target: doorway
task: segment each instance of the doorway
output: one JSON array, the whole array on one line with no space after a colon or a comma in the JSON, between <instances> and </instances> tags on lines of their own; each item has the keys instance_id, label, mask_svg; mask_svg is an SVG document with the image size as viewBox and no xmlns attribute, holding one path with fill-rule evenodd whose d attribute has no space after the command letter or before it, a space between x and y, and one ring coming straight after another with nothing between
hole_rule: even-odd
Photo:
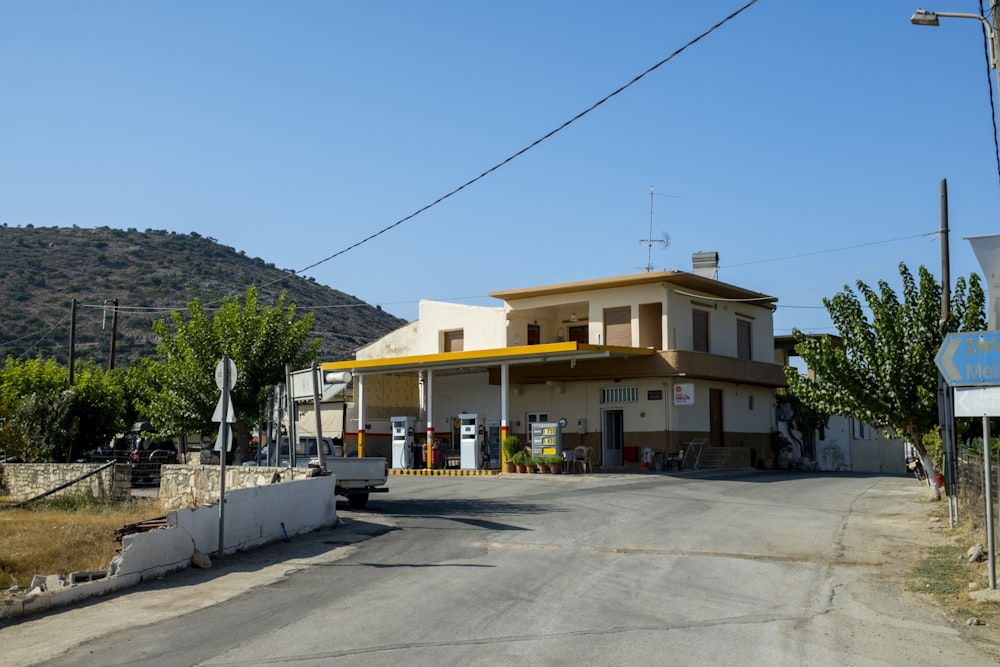
<instances>
[{"instance_id":1,"label":"doorway","mask_svg":"<svg viewBox=\"0 0 1000 667\"><path fill-rule=\"evenodd\" d=\"M710 404L710 437L709 444L719 446L724 445L723 438L723 393L721 389L714 388L710 390L709 402Z\"/></svg>"},{"instance_id":2,"label":"doorway","mask_svg":"<svg viewBox=\"0 0 1000 667\"><path fill-rule=\"evenodd\" d=\"M602 411L602 465L611 466L623 466L623 442L624 438L623 409L607 409Z\"/></svg>"}]
</instances>

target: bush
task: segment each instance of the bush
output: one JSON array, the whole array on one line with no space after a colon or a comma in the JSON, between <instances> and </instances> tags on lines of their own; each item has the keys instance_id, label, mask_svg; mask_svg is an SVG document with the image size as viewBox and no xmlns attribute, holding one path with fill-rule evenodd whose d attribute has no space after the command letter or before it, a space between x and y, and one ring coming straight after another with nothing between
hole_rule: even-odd
<instances>
[{"instance_id":1,"label":"bush","mask_svg":"<svg viewBox=\"0 0 1000 667\"><path fill-rule=\"evenodd\" d=\"M515 435L509 435L503 439L502 446L503 452L505 457L508 461L512 461L515 454L521 451L522 448L520 439Z\"/></svg>"}]
</instances>

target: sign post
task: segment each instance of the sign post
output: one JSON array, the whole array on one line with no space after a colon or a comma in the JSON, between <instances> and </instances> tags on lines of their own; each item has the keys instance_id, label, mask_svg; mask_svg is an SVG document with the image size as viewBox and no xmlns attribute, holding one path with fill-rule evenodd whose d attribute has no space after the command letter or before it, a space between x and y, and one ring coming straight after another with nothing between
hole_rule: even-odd
<instances>
[{"instance_id":1,"label":"sign post","mask_svg":"<svg viewBox=\"0 0 1000 667\"><path fill-rule=\"evenodd\" d=\"M219 452L220 464L220 487L219 510L218 545L217 557L221 560L224 554L224 519L225 497L225 469L227 453L231 448L231 432L230 424L235 423L236 419L230 395L230 391L237 378L237 371L234 361L224 356L215 369L215 382L221 393L219 402L213 415L213 421L220 423L220 428L214 449Z\"/></svg>"},{"instance_id":2,"label":"sign post","mask_svg":"<svg viewBox=\"0 0 1000 667\"><path fill-rule=\"evenodd\" d=\"M989 566L989 589L996 590L996 568L991 468L991 451L989 417L1000 415L1000 335L998 331L948 333L935 358L936 365L953 392L954 417L981 417L983 421L984 492L986 505L986 519Z\"/></svg>"}]
</instances>

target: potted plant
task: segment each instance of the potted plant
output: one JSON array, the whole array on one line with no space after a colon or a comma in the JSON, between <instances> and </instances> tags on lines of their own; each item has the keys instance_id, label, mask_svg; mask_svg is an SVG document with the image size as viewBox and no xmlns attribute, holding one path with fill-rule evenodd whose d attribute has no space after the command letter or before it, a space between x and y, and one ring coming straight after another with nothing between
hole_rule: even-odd
<instances>
[{"instance_id":1,"label":"potted plant","mask_svg":"<svg viewBox=\"0 0 1000 667\"><path fill-rule=\"evenodd\" d=\"M514 461L515 455L522 451L520 439L515 435L509 435L503 439L502 446L505 461L504 466L504 472L514 472L516 465Z\"/></svg>"},{"instance_id":2,"label":"potted plant","mask_svg":"<svg viewBox=\"0 0 1000 667\"><path fill-rule=\"evenodd\" d=\"M545 456L544 460L548 467L548 472L555 474L559 474L563 460L563 456L554 454Z\"/></svg>"},{"instance_id":3,"label":"potted plant","mask_svg":"<svg viewBox=\"0 0 1000 667\"><path fill-rule=\"evenodd\" d=\"M536 460L530 456L526 455L525 462L525 472L530 473L534 473L536 468L537 464Z\"/></svg>"},{"instance_id":4,"label":"potted plant","mask_svg":"<svg viewBox=\"0 0 1000 667\"><path fill-rule=\"evenodd\" d=\"M787 469L788 465L788 457L792 449L792 443L784 434L777 430L771 431L771 443L775 458L775 467L779 469Z\"/></svg>"},{"instance_id":5,"label":"potted plant","mask_svg":"<svg viewBox=\"0 0 1000 667\"><path fill-rule=\"evenodd\" d=\"M549 472L548 467L547 459L547 455L540 455L534 459L537 469L537 473L545 473Z\"/></svg>"},{"instance_id":6,"label":"potted plant","mask_svg":"<svg viewBox=\"0 0 1000 667\"><path fill-rule=\"evenodd\" d=\"M514 453L511 457L511 461L514 465L518 473L522 473L526 472L526 466L527 454L522 450Z\"/></svg>"}]
</instances>

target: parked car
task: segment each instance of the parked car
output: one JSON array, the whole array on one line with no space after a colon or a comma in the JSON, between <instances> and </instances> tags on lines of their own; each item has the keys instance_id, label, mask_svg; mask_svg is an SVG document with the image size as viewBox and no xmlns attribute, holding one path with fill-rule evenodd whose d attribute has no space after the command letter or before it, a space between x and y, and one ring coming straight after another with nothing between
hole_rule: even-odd
<instances>
[{"instance_id":1,"label":"parked car","mask_svg":"<svg viewBox=\"0 0 1000 667\"><path fill-rule=\"evenodd\" d=\"M178 450L175 440L158 437L154 430L145 421L134 424L128 435L130 444L129 457L129 463L132 469L132 477L133 485L155 485L159 483L160 473L160 466L166 464L176 464L178 460Z\"/></svg>"},{"instance_id":2,"label":"parked car","mask_svg":"<svg viewBox=\"0 0 1000 667\"><path fill-rule=\"evenodd\" d=\"M317 441L315 436L303 436L298 439L295 451L295 462L297 467L308 467L311 463L318 463ZM339 438L322 437L324 457L342 457L345 452ZM289 441L287 437L282 437L279 442L277 466L289 466ZM265 446L261 452L260 461L261 465L274 465L268 460L269 446Z\"/></svg>"}]
</instances>

